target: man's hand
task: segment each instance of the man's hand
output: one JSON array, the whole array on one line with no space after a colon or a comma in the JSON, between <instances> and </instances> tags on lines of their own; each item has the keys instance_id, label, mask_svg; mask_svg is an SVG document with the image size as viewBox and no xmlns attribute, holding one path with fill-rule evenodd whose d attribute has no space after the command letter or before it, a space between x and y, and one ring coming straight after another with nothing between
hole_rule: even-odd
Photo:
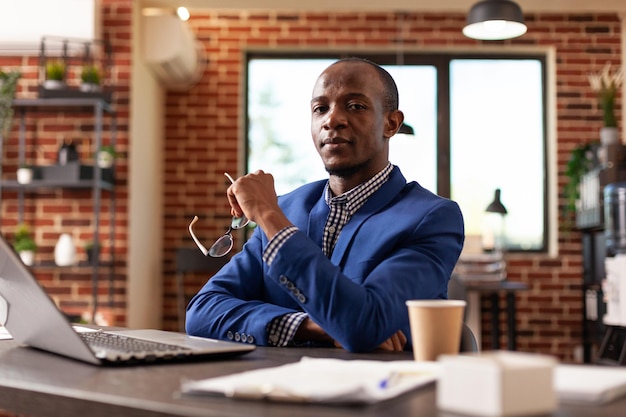
<instances>
[{"instance_id":1,"label":"man's hand","mask_svg":"<svg viewBox=\"0 0 626 417\"><path fill-rule=\"evenodd\" d=\"M377 350L396 352L400 352L403 351L405 346L407 342L407 338L401 330L399 330L380 345L378 346Z\"/></svg>"},{"instance_id":2,"label":"man's hand","mask_svg":"<svg viewBox=\"0 0 626 417\"><path fill-rule=\"evenodd\" d=\"M278 199L274 185L274 179L272 175L260 170L237 179L227 190L227 195L231 208L231 214L240 218L243 214L249 219L259 225L265 233L268 239L271 239L277 232L291 224L278 205Z\"/></svg>"},{"instance_id":3,"label":"man's hand","mask_svg":"<svg viewBox=\"0 0 626 417\"><path fill-rule=\"evenodd\" d=\"M334 341L320 326L307 317L300 325L294 337L294 341L299 342L313 341L322 342L326 342L330 343Z\"/></svg>"},{"instance_id":4,"label":"man's hand","mask_svg":"<svg viewBox=\"0 0 626 417\"><path fill-rule=\"evenodd\" d=\"M402 352L407 342L407 337L399 330L375 349L376 351L395 352ZM334 341L334 346L340 348L344 347L336 341Z\"/></svg>"},{"instance_id":5,"label":"man's hand","mask_svg":"<svg viewBox=\"0 0 626 417\"><path fill-rule=\"evenodd\" d=\"M294 339L297 342L313 341L324 342L330 342L334 343L335 347L343 348L338 342L334 340L317 324L307 317L301 324L296 333ZM378 346L376 350L392 352L399 352L403 351L408 339L400 329L388 339Z\"/></svg>"}]
</instances>

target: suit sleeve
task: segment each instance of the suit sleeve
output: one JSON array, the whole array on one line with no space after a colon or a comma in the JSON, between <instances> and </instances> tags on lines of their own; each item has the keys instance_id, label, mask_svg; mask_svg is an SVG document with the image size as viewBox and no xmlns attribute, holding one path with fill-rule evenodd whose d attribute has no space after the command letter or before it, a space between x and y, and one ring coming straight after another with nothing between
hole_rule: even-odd
<instances>
[{"instance_id":1,"label":"suit sleeve","mask_svg":"<svg viewBox=\"0 0 626 417\"><path fill-rule=\"evenodd\" d=\"M447 298L447 284L462 247L464 237L462 216L456 203L442 199L415 223L409 222L411 229L402 226L402 214L373 217L362 224L352 241L352 246L339 262L340 267L333 264L305 234L300 232L285 243L269 269L268 275L284 288L309 316L346 349L355 352L371 351L400 329L410 338L408 315L405 301L409 299L426 299Z\"/></svg>"},{"instance_id":2,"label":"suit sleeve","mask_svg":"<svg viewBox=\"0 0 626 417\"><path fill-rule=\"evenodd\" d=\"M410 338L406 299L446 298L448 280L462 248L464 235L462 215L456 203L446 199L436 198L418 206L412 201L392 205L392 209L370 213L365 210L354 217L343 230L332 258L328 259L317 244L302 229L289 238L279 250L270 267L263 263L261 257L266 241L258 228L239 254L235 255L200 291L188 305L186 327L189 334L222 339L241 339L259 345L268 345L267 324L276 317L295 312L304 312L347 350L358 352L371 351L400 329Z\"/></svg>"}]
</instances>

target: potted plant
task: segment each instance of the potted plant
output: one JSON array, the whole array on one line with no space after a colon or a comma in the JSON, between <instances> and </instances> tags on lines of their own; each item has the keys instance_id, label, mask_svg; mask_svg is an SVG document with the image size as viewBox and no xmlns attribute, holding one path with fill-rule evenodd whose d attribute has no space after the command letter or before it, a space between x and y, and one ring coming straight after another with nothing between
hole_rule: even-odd
<instances>
[{"instance_id":1,"label":"potted plant","mask_svg":"<svg viewBox=\"0 0 626 417\"><path fill-rule=\"evenodd\" d=\"M566 166L565 175L569 178L564 189L564 194L566 201L564 208L564 213L566 216L571 213L575 213L577 208L576 204L580 197L580 189L579 187L581 179L593 166L594 161L593 150L598 145L593 143L588 143L580 145L573 150Z\"/></svg>"},{"instance_id":2,"label":"potted plant","mask_svg":"<svg viewBox=\"0 0 626 417\"><path fill-rule=\"evenodd\" d=\"M19 255L23 262L27 265L32 265L34 260L34 255L37 249L37 245L32 237L29 226L24 223L20 223L17 228L14 237L14 242L13 246L15 250Z\"/></svg>"},{"instance_id":3,"label":"potted plant","mask_svg":"<svg viewBox=\"0 0 626 417\"><path fill-rule=\"evenodd\" d=\"M603 127L600 132L600 137L602 145L614 145L619 143L619 139L617 125L617 120L615 114L615 102L619 88L622 84L624 75L623 69L619 68L614 72L611 72L611 64L606 64L601 72L589 75L588 78L591 88L598 96L603 115Z\"/></svg>"},{"instance_id":4,"label":"potted plant","mask_svg":"<svg viewBox=\"0 0 626 417\"><path fill-rule=\"evenodd\" d=\"M112 167L118 154L115 149L114 145L105 145L100 148L97 153L96 160L97 158L97 165L101 168L108 168Z\"/></svg>"},{"instance_id":5,"label":"potted plant","mask_svg":"<svg viewBox=\"0 0 626 417\"><path fill-rule=\"evenodd\" d=\"M7 72L0 70L0 136L4 136L10 128L12 122L13 112L12 104L16 89L18 80L21 76L21 73L17 71L11 71Z\"/></svg>"},{"instance_id":6,"label":"potted plant","mask_svg":"<svg viewBox=\"0 0 626 417\"><path fill-rule=\"evenodd\" d=\"M81 76L81 81L80 90L84 92L96 92L100 91L101 73L98 67L92 64L87 64L82 67Z\"/></svg>"},{"instance_id":7,"label":"potted plant","mask_svg":"<svg viewBox=\"0 0 626 417\"><path fill-rule=\"evenodd\" d=\"M43 86L47 89L61 89L65 87L65 79L66 67L65 63L61 60L54 60L46 63L46 79Z\"/></svg>"},{"instance_id":8,"label":"potted plant","mask_svg":"<svg viewBox=\"0 0 626 417\"><path fill-rule=\"evenodd\" d=\"M88 262L91 263L95 260L97 260L99 256L100 250L100 246L99 242L95 242L94 240L90 240L85 243L84 247Z\"/></svg>"},{"instance_id":9,"label":"potted plant","mask_svg":"<svg viewBox=\"0 0 626 417\"><path fill-rule=\"evenodd\" d=\"M22 164L17 170L17 182L21 184L28 184L32 181L33 177L33 168L25 164Z\"/></svg>"}]
</instances>

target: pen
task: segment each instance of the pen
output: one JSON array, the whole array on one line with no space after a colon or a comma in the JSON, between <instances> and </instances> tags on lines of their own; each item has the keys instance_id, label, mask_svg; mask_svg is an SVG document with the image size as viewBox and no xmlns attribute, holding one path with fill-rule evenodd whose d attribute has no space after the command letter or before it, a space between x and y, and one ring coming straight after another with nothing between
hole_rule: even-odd
<instances>
[{"instance_id":1,"label":"pen","mask_svg":"<svg viewBox=\"0 0 626 417\"><path fill-rule=\"evenodd\" d=\"M386 389L390 388L394 386L404 377L408 377L429 376L433 374L431 372L421 371L392 371L388 376L388 377L381 380L378 385L380 389Z\"/></svg>"}]
</instances>

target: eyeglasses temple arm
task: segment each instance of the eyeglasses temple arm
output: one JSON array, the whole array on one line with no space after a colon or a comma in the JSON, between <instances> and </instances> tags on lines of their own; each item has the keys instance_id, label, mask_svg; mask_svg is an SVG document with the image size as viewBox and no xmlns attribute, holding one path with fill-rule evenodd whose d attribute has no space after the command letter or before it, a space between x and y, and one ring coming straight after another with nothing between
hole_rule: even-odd
<instances>
[{"instance_id":1,"label":"eyeglasses temple arm","mask_svg":"<svg viewBox=\"0 0 626 417\"><path fill-rule=\"evenodd\" d=\"M195 243L204 255L205 256L207 256L209 251L206 248L199 240L194 233L192 227L198 220L198 216L194 216L194 217L190 224L189 225L188 229L192 238L193 239Z\"/></svg>"}]
</instances>

